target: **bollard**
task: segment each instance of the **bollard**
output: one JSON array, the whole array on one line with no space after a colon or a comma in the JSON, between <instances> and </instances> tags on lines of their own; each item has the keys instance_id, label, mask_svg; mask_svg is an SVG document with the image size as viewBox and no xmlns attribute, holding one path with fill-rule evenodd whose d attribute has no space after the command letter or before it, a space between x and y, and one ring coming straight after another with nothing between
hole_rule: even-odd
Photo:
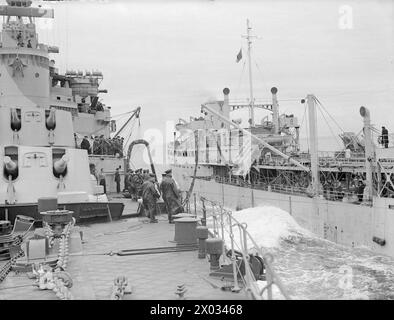
<instances>
[{"instance_id":1,"label":"bollard","mask_svg":"<svg viewBox=\"0 0 394 320\"><path fill-rule=\"evenodd\" d=\"M220 269L220 265L219 260L223 252L223 240L215 238L211 238L206 240L206 253L210 255L210 269L213 270L218 270Z\"/></svg>"},{"instance_id":2,"label":"bollard","mask_svg":"<svg viewBox=\"0 0 394 320\"><path fill-rule=\"evenodd\" d=\"M197 222L198 220L194 218L179 218L174 220L175 224L175 232L174 241L179 245L196 245L197 243L197 238L196 234Z\"/></svg>"},{"instance_id":3,"label":"bollard","mask_svg":"<svg viewBox=\"0 0 394 320\"><path fill-rule=\"evenodd\" d=\"M198 258L200 259L204 259L206 256L206 239L208 239L208 228L204 226L200 226L196 228L196 230L198 241L199 250L198 254Z\"/></svg>"}]
</instances>

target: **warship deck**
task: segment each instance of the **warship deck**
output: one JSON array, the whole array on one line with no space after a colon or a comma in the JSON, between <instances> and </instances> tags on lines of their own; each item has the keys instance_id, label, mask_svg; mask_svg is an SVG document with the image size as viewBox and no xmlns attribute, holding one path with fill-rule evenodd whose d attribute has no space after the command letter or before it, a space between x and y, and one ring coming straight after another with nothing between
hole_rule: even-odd
<instances>
[{"instance_id":1,"label":"warship deck","mask_svg":"<svg viewBox=\"0 0 394 320\"><path fill-rule=\"evenodd\" d=\"M209 262L205 259L198 259L197 251L125 256L109 255L110 251L115 252L120 250L175 246L173 241L175 226L168 223L166 215L158 215L158 224L150 224L147 218L126 218L116 221L104 223L85 224L75 227L83 232L82 252L70 255L67 271L71 276L74 284L70 290L75 300L106 300L110 299L113 287L113 280L118 276L126 276L133 293L124 296L124 300L168 300L177 299L175 292L178 285L184 284L187 290L185 295L186 299L206 300L213 299L225 300L230 299L247 299L243 291L239 293L226 292L219 288L224 284L220 279L209 277ZM26 273L17 273L11 272L0 285L0 300L57 300L53 291L47 290L42 291L33 286L34 280L28 278ZM123 199L126 205L123 215L127 217L135 213L138 205L129 199Z\"/></svg>"}]
</instances>

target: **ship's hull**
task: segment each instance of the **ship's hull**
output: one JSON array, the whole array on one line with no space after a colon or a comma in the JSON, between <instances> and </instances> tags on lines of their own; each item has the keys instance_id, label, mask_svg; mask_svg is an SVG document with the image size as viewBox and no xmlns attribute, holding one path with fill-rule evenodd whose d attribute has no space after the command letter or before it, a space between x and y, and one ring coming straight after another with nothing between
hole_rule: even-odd
<instances>
[{"instance_id":1,"label":"ship's hull","mask_svg":"<svg viewBox=\"0 0 394 320\"><path fill-rule=\"evenodd\" d=\"M58 204L58 209L73 211L73 216L76 220L77 223L96 221L100 219L110 219L108 209L113 220L117 220L121 218L123 211L125 205L121 202L99 202L95 203L89 202L82 202L80 203L76 203ZM23 215L31 217L38 221L42 221L42 218L38 212L38 208L37 203L25 203L27 204L5 205L0 205L0 220L8 220L14 222L16 215Z\"/></svg>"},{"instance_id":2,"label":"ship's hull","mask_svg":"<svg viewBox=\"0 0 394 320\"><path fill-rule=\"evenodd\" d=\"M292 215L299 225L320 237L336 243L355 247L362 246L367 247L379 253L394 257L394 199L388 198L374 198L373 206L340 202L341 201L330 201L323 198L312 198L307 196L287 194L222 183L218 182L213 179L196 179L193 191L197 197L201 196L221 204L230 209L237 210L252 207L267 205L278 207L288 212ZM192 168L187 169L174 166L174 175L183 190L188 190L191 182Z\"/></svg>"}]
</instances>

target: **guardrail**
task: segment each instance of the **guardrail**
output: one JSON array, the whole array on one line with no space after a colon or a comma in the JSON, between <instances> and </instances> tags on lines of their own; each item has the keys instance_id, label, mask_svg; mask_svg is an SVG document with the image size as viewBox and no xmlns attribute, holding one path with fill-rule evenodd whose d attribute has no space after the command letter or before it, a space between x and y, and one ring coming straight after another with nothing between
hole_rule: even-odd
<instances>
[{"instance_id":1,"label":"guardrail","mask_svg":"<svg viewBox=\"0 0 394 320\"><path fill-rule=\"evenodd\" d=\"M307 187L295 186L291 186L275 184L268 184L264 182L257 182L251 183L248 181L238 179L233 177L231 178L217 176L213 176L212 179L219 183L242 187L271 192L275 192L285 194L303 196L307 196L312 197L311 190ZM319 191L319 195L327 200L334 201L355 203L366 202L363 199L365 193L358 193L354 190L355 191L349 191L345 190L341 191L337 191L333 188L334 189L327 188L323 186L323 189Z\"/></svg>"},{"instance_id":2,"label":"guardrail","mask_svg":"<svg viewBox=\"0 0 394 320\"><path fill-rule=\"evenodd\" d=\"M227 240L227 245L230 244L231 250L231 261L233 268L233 278L234 284L233 291L239 290L238 275L242 274L242 280L246 289L253 299L260 300L264 299L263 294L267 291L267 300L273 300L273 286L276 286L281 294L285 299L291 299L280 279L274 270L272 264L274 257L269 253L264 253L263 247L259 247L255 240L251 236L247 230L247 224L239 221L233 216L232 211L226 209L222 206L211 200L201 197L202 208L204 217L203 221L207 219L210 213L213 221L212 232L214 236L222 239L225 247ZM261 289L249 264L250 254L253 250L263 260L266 273L266 280L267 284ZM240 251L245 268L243 276L237 263L235 250ZM212 210L208 213L206 209L207 205L211 206ZM252 247L247 247L249 242ZM236 234L239 234L238 239Z\"/></svg>"}]
</instances>

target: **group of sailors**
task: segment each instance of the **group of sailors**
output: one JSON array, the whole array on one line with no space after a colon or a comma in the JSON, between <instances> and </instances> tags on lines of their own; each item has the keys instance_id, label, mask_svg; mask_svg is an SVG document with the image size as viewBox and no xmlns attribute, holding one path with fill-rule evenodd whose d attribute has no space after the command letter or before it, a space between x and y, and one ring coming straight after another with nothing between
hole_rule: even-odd
<instances>
[{"instance_id":1,"label":"group of sailors","mask_svg":"<svg viewBox=\"0 0 394 320\"><path fill-rule=\"evenodd\" d=\"M364 196L364 192L366 185L362 178L355 178L350 184L349 188L345 189L339 180L333 181L329 179L322 185L323 191L323 196L328 200L336 201L355 202L359 203L363 202Z\"/></svg>"},{"instance_id":2,"label":"group of sailors","mask_svg":"<svg viewBox=\"0 0 394 320\"><path fill-rule=\"evenodd\" d=\"M22 32L19 32L16 37L17 39L17 46L20 47L24 47L25 45L23 38ZM29 38L26 45L27 48L32 48L31 40Z\"/></svg>"},{"instance_id":3,"label":"group of sailors","mask_svg":"<svg viewBox=\"0 0 394 320\"><path fill-rule=\"evenodd\" d=\"M163 174L161 183L157 182L155 174L151 173L147 170L138 169L137 171L130 170L126 173L125 180L125 189L130 193L132 200L136 201L138 199L142 198L142 204L145 211L146 211L151 223L155 223L159 220L156 220L158 201L162 196L168 215L169 223L173 224L173 217L175 214L183 212L183 208L181 202L181 192L172 176L172 170L168 170Z\"/></svg>"},{"instance_id":4,"label":"group of sailors","mask_svg":"<svg viewBox=\"0 0 394 320\"><path fill-rule=\"evenodd\" d=\"M119 136L115 138L105 138L103 134L99 136L91 137L93 141L92 146L87 135L82 140L80 144L80 148L87 150L88 154L101 155L112 155L116 156L123 157L123 150L124 138Z\"/></svg>"}]
</instances>

